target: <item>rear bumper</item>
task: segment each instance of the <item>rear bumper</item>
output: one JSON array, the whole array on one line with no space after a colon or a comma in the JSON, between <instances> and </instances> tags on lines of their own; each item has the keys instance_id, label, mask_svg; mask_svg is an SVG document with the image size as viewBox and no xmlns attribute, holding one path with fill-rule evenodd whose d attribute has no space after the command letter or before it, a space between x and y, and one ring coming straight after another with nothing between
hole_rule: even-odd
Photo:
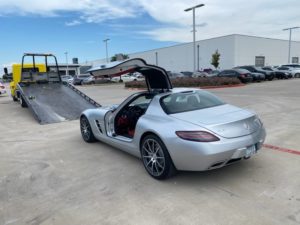
<instances>
[{"instance_id":1,"label":"rear bumper","mask_svg":"<svg viewBox=\"0 0 300 225\"><path fill-rule=\"evenodd\" d=\"M166 144L170 154L175 166L178 170L195 171L202 171L219 168L231 163L242 159L247 156L246 153L248 147L255 145L257 151L261 148L266 136L266 132L263 127L256 132L249 135L244 136L236 138L227 139L223 138L216 142L205 143L195 142L183 140L177 137L173 139L171 144Z\"/></svg>"}]
</instances>

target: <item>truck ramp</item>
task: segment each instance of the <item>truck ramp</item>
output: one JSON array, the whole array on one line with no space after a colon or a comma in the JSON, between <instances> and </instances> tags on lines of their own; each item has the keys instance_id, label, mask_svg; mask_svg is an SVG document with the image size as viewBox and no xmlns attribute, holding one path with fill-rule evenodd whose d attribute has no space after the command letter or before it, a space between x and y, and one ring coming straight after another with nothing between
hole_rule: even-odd
<instances>
[{"instance_id":1,"label":"truck ramp","mask_svg":"<svg viewBox=\"0 0 300 225\"><path fill-rule=\"evenodd\" d=\"M100 107L101 105L97 103L73 86L69 84L57 83L47 83L43 84L26 84L20 85L20 90L25 102L26 102L28 107L33 113L35 117L39 122L41 124L47 124L78 119L81 114L81 112L87 109Z\"/></svg>"}]
</instances>

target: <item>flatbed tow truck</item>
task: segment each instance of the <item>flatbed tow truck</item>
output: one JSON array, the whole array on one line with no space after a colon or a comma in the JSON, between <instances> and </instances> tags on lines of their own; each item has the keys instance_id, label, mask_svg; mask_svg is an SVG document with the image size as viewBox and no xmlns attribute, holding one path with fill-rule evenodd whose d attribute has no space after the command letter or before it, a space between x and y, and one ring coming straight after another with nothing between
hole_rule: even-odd
<instances>
[{"instance_id":1,"label":"flatbed tow truck","mask_svg":"<svg viewBox=\"0 0 300 225\"><path fill-rule=\"evenodd\" d=\"M56 57L52 54L47 54L25 53L22 58L22 64L13 65L13 80L10 84L11 94L14 101L19 101L22 107L28 107L40 124L46 124L78 119L82 111L86 109L101 107L101 105L83 93L72 85L66 82L62 82L60 75ZM56 70L50 70L48 66L49 58L54 59ZM45 59L45 64L36 64L36 58L41 57ZM32 64L25 64L25 58L29 57L32 58Z\"/></svg>"}]
</instances>

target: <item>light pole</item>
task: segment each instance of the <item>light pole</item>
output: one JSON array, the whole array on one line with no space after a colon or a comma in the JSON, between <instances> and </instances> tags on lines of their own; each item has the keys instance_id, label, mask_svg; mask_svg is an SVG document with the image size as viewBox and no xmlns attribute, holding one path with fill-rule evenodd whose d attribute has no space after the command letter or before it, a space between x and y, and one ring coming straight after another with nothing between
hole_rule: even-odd
<instances>
[{"instance_id":1,"label":"light pole","mask_svg":"<svg viewBox=\"0 0 300 225\"><path fill-rule=\"evenodd\" d=\"M194 63L193 68L194 66L194 73L196 70L196 30L195 25L196 27L195 22L195 9L198 8L202 7L205 5L203 4L198 4L200 5L196 5L196 6L185 9L184 11L187 12L192 10L193 12L193 59Z\"/></svg>"},{"instance_id":2,"label":"light pole","mask_svg":"<svg viewBox=\"0 0 300 225\"><path fill-rule=\"evenodd\" d=\"M66 55L66 75L69 75L68 62L68 52L63 53Z\"/></svg>"},{"instance_id":3,"label":"light pole","mask_svg":"<svg viewBox=\"0 0 300 225\"><path fill-rule=\"evenodd\" d=\"M103 42L105 42L106 50L106 62L108 63L109 62L108 59L108 41L111 39L108 38L106 39L104 39Z\"/></svg>"},{"instance_id":4,"label":"light pole","mask_svg":"<svg viewBox=\"0 0 300 225\"><path fill-rule=\"evenodd\" d=\"M293 29L297 29L300 28L300 27L289 27L291 28L286 28L282 30L285 31L289 30L289 43L288 58L288 63L290 63L290 60L291 56L290 58L291 54L291 41L292 31Z\"/></svg>"}]
</instances>

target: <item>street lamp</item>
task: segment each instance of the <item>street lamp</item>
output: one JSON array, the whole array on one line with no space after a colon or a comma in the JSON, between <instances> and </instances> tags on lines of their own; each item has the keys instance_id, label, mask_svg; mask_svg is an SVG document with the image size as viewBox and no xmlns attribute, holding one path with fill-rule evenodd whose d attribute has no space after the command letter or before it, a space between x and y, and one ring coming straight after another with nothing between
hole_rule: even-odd
<instances>
[{"instance_id":1,"label":"street lamp","mask_svg":"<svg viewBox=\"0 0 300 225\"><path fill-rule=\"evenodd\" d=\"M195 9L198 8L202 7L205 5L203 4L198 4L200 5L196 5L196 6L185 9L184 11L187 12L192 10L193 12L193 54L194 66L193 64L194 68L194 73L196 70L196 30L195 25L196 27L195 22Z\"/></svg>"},{"instance_id":2,"label":"street lamp","mask_svg":"<svg viewBox=\"0 0 300 225\"><path fill-rule=\"evenodd\" d=\"M106 62L108 63L109 62L108 59L108 43L107 42L111 39L108 38L106 39L104 39L103 42L105 42L106 50Z\"/></svg>"},{"instance_id":3,"label":"street lamp","mask_svg":"<svg viewBox=\"0 0 300 225\"><path fill-rule=\"evenodd\" d=\"M290 63L290 60L291 56L290 58L291 52L291 39L292 31L293 29L297 29L300 28L300 27L289 27L291 28L286 28L282 30L285 31L289 30L289 43L288 58L288 63Z\"/></svg>"},{"instance_id":4,"label":"street lamp","mask_svg":"<svg viewBox=\"0 0 300 225\"><path fill-rule=\"evenodd\" d=\"M66 75L69 75L68 62L68 52L63 53L66 55Z\"/></svg>"}]
</instances>

